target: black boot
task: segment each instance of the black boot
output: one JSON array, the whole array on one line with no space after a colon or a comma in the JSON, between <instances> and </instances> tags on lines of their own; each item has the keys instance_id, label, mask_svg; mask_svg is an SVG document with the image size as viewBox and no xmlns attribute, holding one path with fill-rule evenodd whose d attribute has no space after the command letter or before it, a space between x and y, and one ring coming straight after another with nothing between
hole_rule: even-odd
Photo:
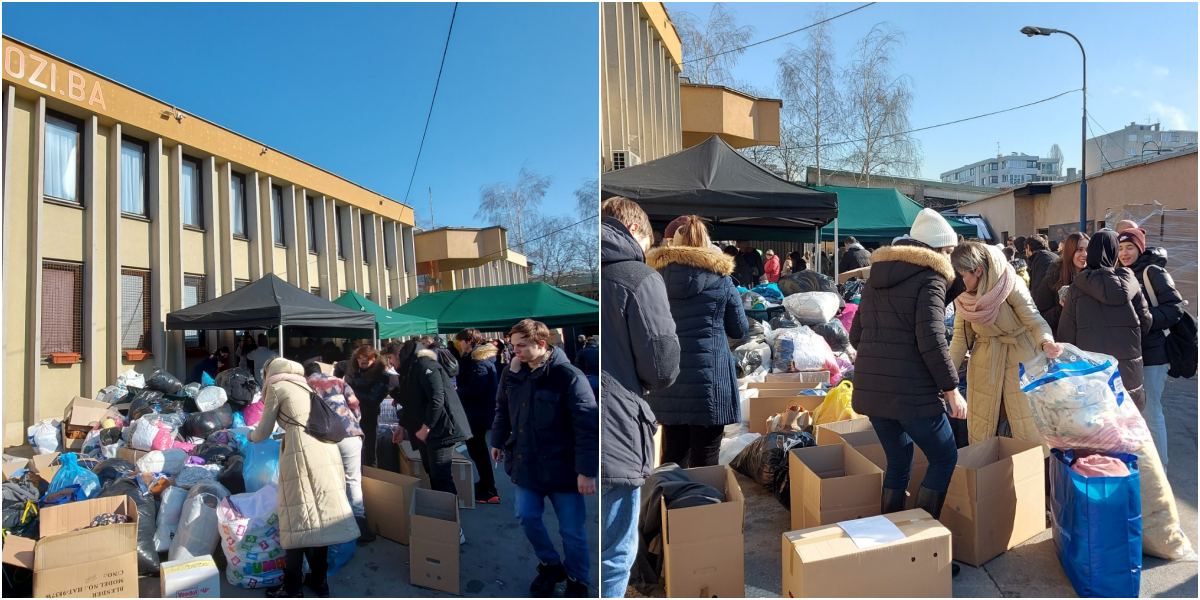
<instances>
[{"instance_id":1,"label":"black boot","mask_svg":"<svg viewBox=\"0 0 1200 600\"><path fill-rule=\"evenodd\" d=\"M942 508L946 498L946 492L940 492L931 490L923 486L919 488L916 499L916 508L924 509L927 512L935 519L939 519Z\"/></svg>"},{"instance_id":2,"label":"black boot","mask_svg":"<svg viewBox=\"0 0 1200 600\"><path fill-rule=\"evenodd\" d=\"M583 598L594 597L589 592L587 583L568 577L564 593L564 597L571 598Z\"/></svg>"},{"instance_id":3,"label":"black boot","mask_svg":"<svg viewBox=\"0 0 1200 600\"><path fill-rule=\"evenodd\" d=\"M883 488L881 498L881 514L886 514L898 512L904 510L906 499L906 489L901 489Z\"/></svg>"},{"instance_id":4,"label":"black boot","mask_svg":"<svg viewBox=\"0 0 1200 600\"><path fill-rule=\"evenodd\" d=\"M357 545L364 545L374 541L377 538L374 532L370 527L365 517L355 517L356 522L360 531L360 536L357 541Z\"/></svg>"},{"instance_id":5,"label":"black boot","mask_svg":"<svg viewBox=\"0 0 1200 600\"><path fill-rule=\"evenodd\" d=\"M545 564L539 564L537 568L538 573L530 587L530 596L537 598L551 597L555 595L557 584L567 579L567 575L564 566L560 564L549 565Z\"/></svg>"}]
</instances>

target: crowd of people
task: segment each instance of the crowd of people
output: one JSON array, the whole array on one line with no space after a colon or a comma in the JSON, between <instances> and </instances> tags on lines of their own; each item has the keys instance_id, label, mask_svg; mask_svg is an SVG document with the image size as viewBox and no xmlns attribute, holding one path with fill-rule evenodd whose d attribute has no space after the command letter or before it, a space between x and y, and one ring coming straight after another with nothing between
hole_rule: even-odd
<instances>
[{"instance_id":1,"label":"crowd of people","mask_svg":"<svg viewBox=\"0 0 1200 600\"><path fill-rule=\"evenodd\" d=\"M1012 240L1003 247L962 239L938 212L923 208L907 234L870 253L852 237L845 241L839 271L871 267L849 335L855 349L853 409L868 417L888 458L880 504L883 514L903 510L915 443L930 461L915 503L935 517L939 517L961 446L1001 435L1042 442L1018 382L1019 365L1039 353L1054 359L1063 353L1062 342L1116 357L1125 388L1142 411L1164 466L1167 462L1167 442L1161 399L1168 370L1164 335L1183 315L1182 299L1165 267L1165 251L1147 247L1145 232L1129 221L1091 235L1076 232L1055 245L1040 235ZM653 434L662 425L661 459L685 468L716 465L724 426L740 420L735 362L727 340L745 337L748 323L736 285L750 286L809 268L813 257L792 251L782 263L771 249L762 254L749 243L721 248L713 244L703 221L695 215L680 216L667 226L656 248L649 218L637 203L617 196L603 202L601 231L603 360L601 396L604 440L602 451L602 596L623 598L637 550L639 490L655 464ZM952 420L965 425L967 435L956 437ZM960 372L966 376L965 397L960 391ZM828 267L829 257L820 251L816 259Z\"/></svg>"}]
</instances>

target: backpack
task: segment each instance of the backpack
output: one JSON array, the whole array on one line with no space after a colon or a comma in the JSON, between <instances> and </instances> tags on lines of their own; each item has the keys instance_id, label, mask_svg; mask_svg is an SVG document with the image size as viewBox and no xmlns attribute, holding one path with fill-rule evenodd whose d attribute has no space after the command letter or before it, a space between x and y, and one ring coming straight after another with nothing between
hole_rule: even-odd
<instances>
[{"instance_id":1,"label":"backpack","mask_svg":"<svg viewBox=\"0 0 1200 600\"><path fill-rule=\"evenodd\" d=\"M1183 309L1183 315L1177 323L1170 327L1166 340L1165 347L1170 366L1167 374L1174 378L1191 378L1197 373L1198 348L1197 350L1198 338L1197 325L1193 316ZM1152 307L1158 307L1157 295L1148 276L1149 267L1143 271L1143 282Z\"/></svg>"},{"instance_id":2,"label":"backpack","mask_svg":"<svg viewBox=\"0 0 1200 600\"><path fill-rule=\"evenodd\" d=\"M310 391L310 411L307 423L301 424L280 411L280 420L293 425L303 427L307 434L321 441L334 444L338 443L347 437L345 425L342 419L316 392Z\"/></svg>"}]
</instances>

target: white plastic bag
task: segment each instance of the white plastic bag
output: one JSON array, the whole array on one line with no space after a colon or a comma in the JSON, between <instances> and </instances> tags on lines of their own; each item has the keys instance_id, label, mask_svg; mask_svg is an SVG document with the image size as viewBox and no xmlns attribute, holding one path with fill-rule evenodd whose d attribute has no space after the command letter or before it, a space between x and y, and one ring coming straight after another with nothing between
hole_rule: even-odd
<instances>
[{"instance_id":1,"label":"white plastic bag","mask_svg":"<svg viewBox=\"0 0 1200 600\"><path fill-rule=\"evenodd\" d=\"M30 426L27 430L27 438L30 444L38 454L49 454L57 452L61 449L60 438L60 426L61 422L57 419L47 419Z\"/></svg>"},{"instance_id":2,"label":"white plastic bag","mask_svg":"<svg viewBox=\"0 0 1200 600\"><path fill-rule=\"evenodd\" d=\"M280 544L276 503L276 489L274 485L267 485L252 493L238 494L222 500L217 509L221 546L227 560L226 579L232 585L249 589L268 587L282 583L285 551Z\"/></svg>"},{"instance_id":3,"label":"white plastic bag","mask_svg":"<svg viewBox=\"0 0 1200 600\"><path fill-rule=\"evenodd\" d=\"M122 387L114 385L111 385L104 388L96 394L95 400L111 404L118 403L128 395L128 390Z\"/></svg>"},{"instance_id":4,"label":"white plastic bag","mask_svg":"<svg viewBox=\"0 0 1200 600\"><path fill-rule=\"evenodd\" d=\"M220 538L216 509L221 500L229 495L228 489L214 481L206 481L189 490L180 517L175 537L171 542L168 559L172 561L184 558L198 558L211 555L216 548Z\"/></svg>"},{"instance_id":5,"label":"white plastic bag","mask_svg":"<svg viewBox=\"0 0 1200 600\"><path fill-rule=\"evenodd\" d=\"M798 327L778 330L773 343L773 354L772 367L774 372L790 372L828 369L830 364L836 364L833 352L823 338L804 325Z\"/></svg>"},{"instance_id":6,"label":"white plastic bag","mask_svg":"<svg viewBox=\"0 0 1200 600\"><path fill-rule=\"evenodd\" d=\"M155 539L156 551L161 552L169 551L172 541L175 537L184 505L188 494L186 490L172 485L162 494L157 516Z\"/></svg>"},{"instance_id":7,"label":"white plastic bag","mask_svg":"<svg viewBox=\"0 0 1200 600\"><path fill-rule=\"evenodd\" d=\"M205 412L216 409L225 404L228 399L226 391L222 388L214 385L201 388L194 399L201 412Z\"/></svg>"},{"instance_id":8,"label":"white plastic bag","mask_svg":"<svg viewBox=\"0 0 1200 600\"><path fill-rule=\"evenodd\" d=\"M797 323L805 325L812 325L826 323L835 317L841 305L839 296L832 292L802 292L785 297L783 303L784 307Z\"/></svg>"},{"instance_id":9,"label":"white plastic bag","mask_svg":"<svg viewBox=\"0 0 1200 600\"><path fill-rule=\"evenodd\" d=\"M759 433L745 433L733 437L729 437L722 439L720 447L718 465L727 465L746 447L761 436Z\"/></svg>"},{"instance_id":10,"label":"white plastic bag","mask_svg":"<svg viewBox=\"0 0 1200 600\"><path fill-rule=\"evenodd\" d=\"M117 386L124 388L132 387L141 389L145 388L145 380L143 375L132 369L130 369L117 377Z\"/></svg>"}]
</instances>

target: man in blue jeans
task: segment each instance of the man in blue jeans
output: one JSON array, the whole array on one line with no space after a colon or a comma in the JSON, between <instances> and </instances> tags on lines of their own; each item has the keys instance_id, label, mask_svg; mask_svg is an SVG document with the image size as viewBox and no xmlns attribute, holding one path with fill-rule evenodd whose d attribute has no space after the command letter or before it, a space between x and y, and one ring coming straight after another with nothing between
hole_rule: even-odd
<instances>
[{"instance_id":1,"label":"man in blue jeans","mask_svg":"<svg viewBox=\"0 0 1200 600\"><path fill-rule=\"evenodd\" d=\"M598 465L598 418L596 401L586 377L570 363L562 350L549 346L549 328L543 323L525 318L509 331L515 357L502 374L497 397L497 409L492 431L492 459L497 462L504 457L506 471L516 487L516 515L540 562L530 589L531 597L552 597L559 582L566 581L565 597L587 597L590 563L585 526L586 514L583 495L595 494ZM563 549L561 559L542 520L546 498L550 500L558 520Z\"/></svg>"}]
</instances>

